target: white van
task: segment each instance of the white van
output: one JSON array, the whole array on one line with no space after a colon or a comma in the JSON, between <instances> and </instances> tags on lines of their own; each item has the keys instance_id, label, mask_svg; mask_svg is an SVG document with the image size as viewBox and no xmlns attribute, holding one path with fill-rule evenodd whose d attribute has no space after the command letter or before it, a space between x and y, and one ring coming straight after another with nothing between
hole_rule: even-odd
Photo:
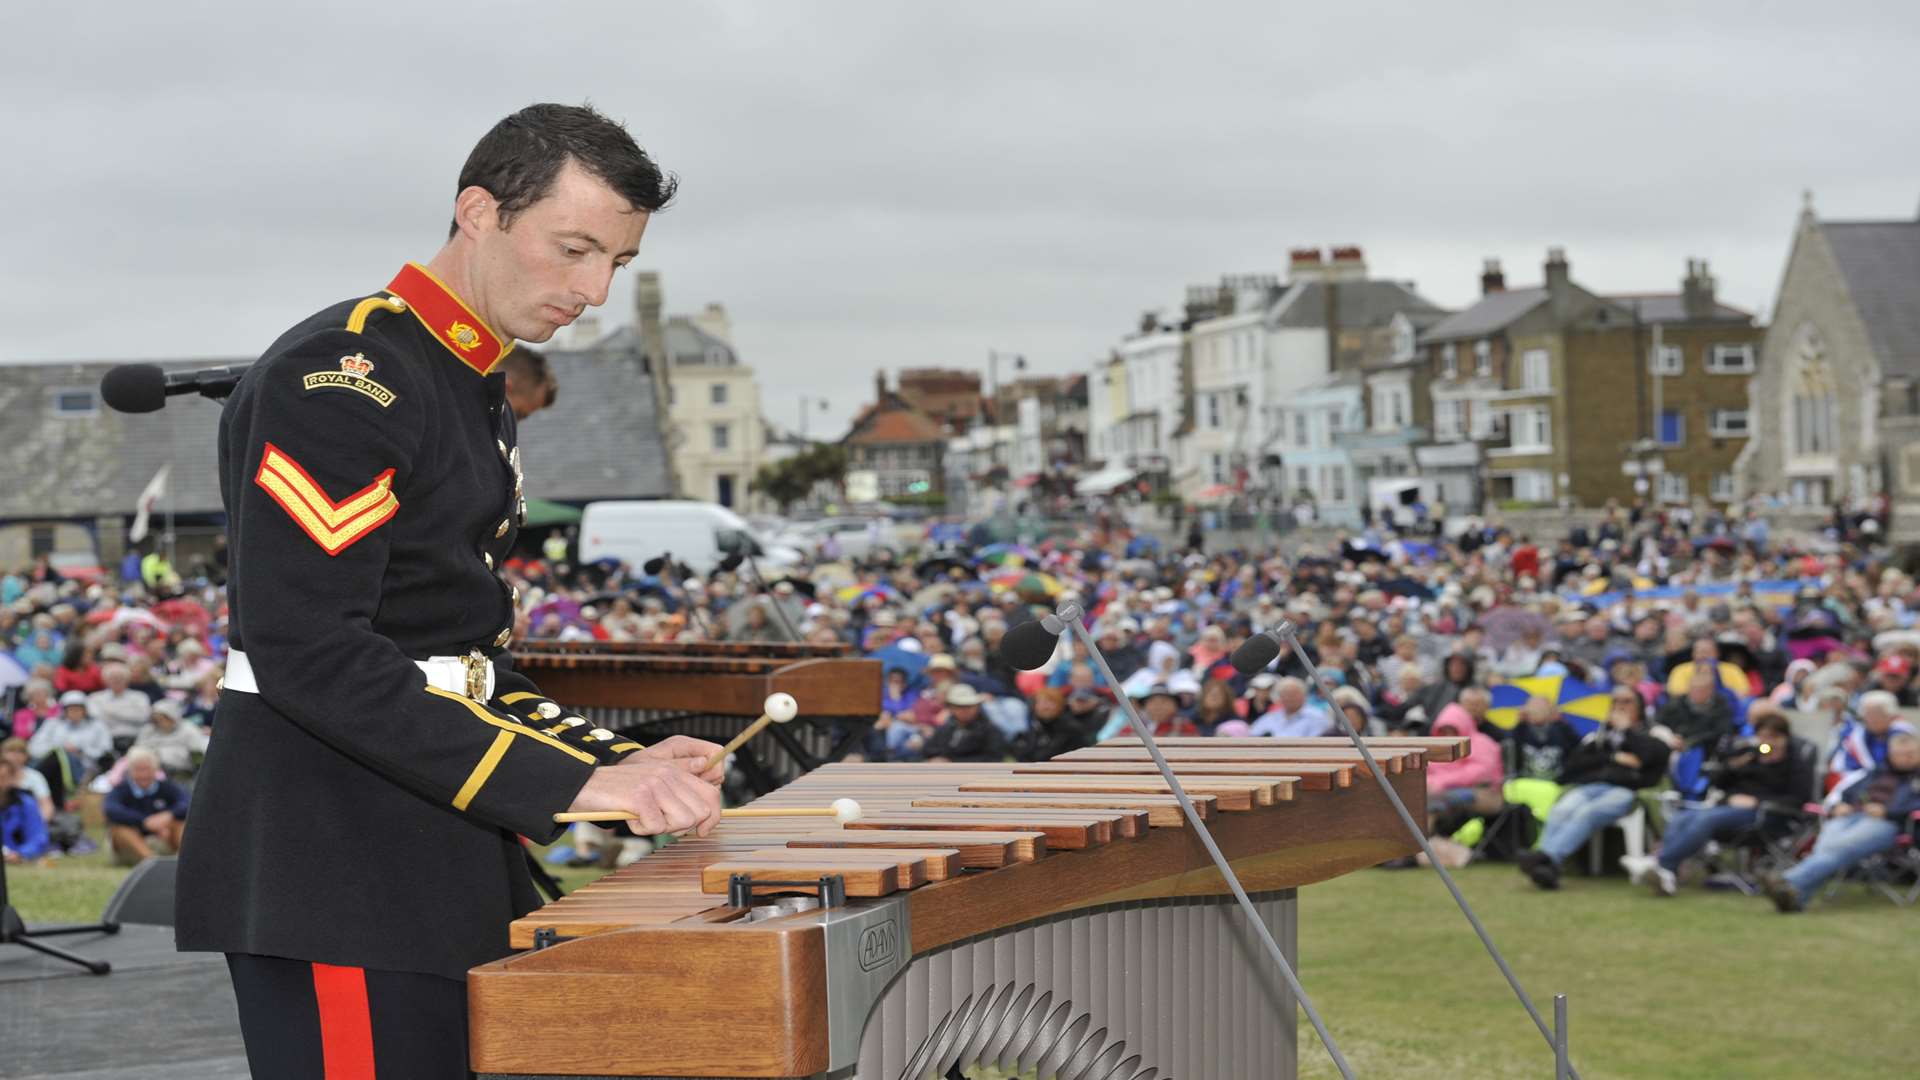
<instances>
[{"instance_id":1,"label":"white van","mask_svg":"<svg viewBox=\"0 0 1920 1080\"><path fill-rule=\"evenodd\" d=\"M723 558L737 552L753 556L763 571L792 568L802 560L798 551L764 542L741 517L725 507L705 502L666 500L620 500L589 503L584 509L578 535L578 557L584 564L612 556L638 569L651 559L667 554L701 574L710 573Z\"/></svg>"}]
</instances>

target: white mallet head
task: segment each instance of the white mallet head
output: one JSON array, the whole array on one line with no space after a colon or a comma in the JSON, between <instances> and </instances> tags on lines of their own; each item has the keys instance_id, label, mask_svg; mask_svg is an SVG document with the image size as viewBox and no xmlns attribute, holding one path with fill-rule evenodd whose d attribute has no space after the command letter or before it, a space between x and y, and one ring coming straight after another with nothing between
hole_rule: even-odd
<instances>
[{"instance_id":1,"label":"white mallet head","mask_svg":"<svg viewBox=\"0 0 1920 1080\"><path fill-rule=\"evenodd\" d=\"M763 705L763 712L775 723L786 723L794 719L798 713L797 700L791 695L781 691L768 696Z\"/></svg>"},{"instance_id":2,"label":"white mallet head","mask_svg":"<svg viewBox=\"0 0 1920 1080\"><path fill-rule=\"evenodd\" d=\"M850 798L841 798L836 800L830 805L836 818L840 823L845 824L856 822L862 819L862 809L857 800Z\"/></svg>"}]
</instances>

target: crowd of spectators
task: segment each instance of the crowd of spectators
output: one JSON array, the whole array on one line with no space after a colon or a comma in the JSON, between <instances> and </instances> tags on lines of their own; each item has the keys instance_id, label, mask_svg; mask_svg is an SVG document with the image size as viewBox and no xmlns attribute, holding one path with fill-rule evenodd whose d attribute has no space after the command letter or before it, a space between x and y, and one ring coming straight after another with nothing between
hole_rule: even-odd
<instances>
[{"instance_id":1,"label":"crowd of spectators","mask_svg":"<svg viewBox=\"0 0 1920 1080\"><path fill-rule=\"evenodd\" d=\"M522 598L515 635L523 640L798 641L841 645L885 660L884 707L854 752L868 761L1041 760L1121 733L1128 699L1158 735L1339 736L1344 725L1366 734L1446 734L1469 740L1472 755L1428 770L1435 850L1451 862L1489 853L1490 825L1520 818L1511 856L1537 886L1559 888L1562 870L1610 824L1626 827L1624 865L1661 895L1674 895L1699 854L1781 808L1818 838L1800 866L1765 883L1783 910L1799 909L1831 875L1892 848L1920 799L1903 709L1920 704L1920 588L1880 551L1836 538L1773 538L1759 518L1609 511L1600 523L1545 542L1474 518L1400 535L1382 527L1262 551L1208 550L1202 529L1180 546L1154 542L1106 510L1088 514L1077 532L1023 545L943 524L907 551L880 545L865 561L823 560L766 586L748 570L572 565L559 535L504 566ZM202 577L82 585L40 570L0 581L0 640L22 672L4 761L23 796L8 805L9 823L37 805L51 852L86 844L69 819L88 790L117 806L113 847L125 857L178 843L194 767L217 728L214 711L227 616L219 582ZM1008 629L1070 599L1082 607L1112 676L1070 634L1038 671L1016 672L997 651ZM1290 625L1322 680L1287 650L1263 673L1237 673L1228 659L1252 634ZM1567 686L1604 699L1604 716L1567 712Z\"/></svg>"}]
</instances>

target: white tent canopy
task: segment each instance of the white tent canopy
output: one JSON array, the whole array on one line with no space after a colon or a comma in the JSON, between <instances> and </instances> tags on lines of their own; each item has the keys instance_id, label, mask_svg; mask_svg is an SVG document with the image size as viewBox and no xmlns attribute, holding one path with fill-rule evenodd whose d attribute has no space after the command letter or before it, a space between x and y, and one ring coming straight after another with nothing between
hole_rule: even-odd
<instances>
[{"instance_id":1,"label":"white tent canopy","mask_svg":"<svg viewBox=\"0 0 1920 1080\"><path fill-rule=\"evenodd\" d=\"M1075 493L1082 496L1107 494L1116 488L1132 480L1136 475L1135 471L1121 466L1111 466L1100 471L1085 476L1078 480L1075 486Z\"/></svg>"}]
</instances>

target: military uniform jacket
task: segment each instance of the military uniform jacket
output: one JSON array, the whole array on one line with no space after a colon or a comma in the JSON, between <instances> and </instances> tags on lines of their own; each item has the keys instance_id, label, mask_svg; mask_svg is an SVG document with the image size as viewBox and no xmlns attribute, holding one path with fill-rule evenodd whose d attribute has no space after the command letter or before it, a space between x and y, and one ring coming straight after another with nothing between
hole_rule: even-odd
<instances>
[{"instance_id":1,"label":"military uniform jacket","mask_svg":"<svg viewBox=\"0 0 1920 1080\"><path fill-rule=\"evenodd\" d=\"M290 330L244 375L220 416L218 461L229 525L231 642L250 662L259 693L224 690L179 867L177 937L181 949L240 952L462 978L468 968L507 953L506 923L538 905L518 837L548 842L560 833L551 816L567 808L595 766L640 748L561 709L510 667L515 598L498 574L523 513L518 448L499 363L510 348L426 269L410 263L382 294L329 307ZM438 656L474 657L497 672L493 695L433 688L414 660Z\"/></svg>"}]
</instances>

